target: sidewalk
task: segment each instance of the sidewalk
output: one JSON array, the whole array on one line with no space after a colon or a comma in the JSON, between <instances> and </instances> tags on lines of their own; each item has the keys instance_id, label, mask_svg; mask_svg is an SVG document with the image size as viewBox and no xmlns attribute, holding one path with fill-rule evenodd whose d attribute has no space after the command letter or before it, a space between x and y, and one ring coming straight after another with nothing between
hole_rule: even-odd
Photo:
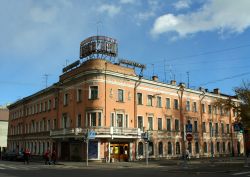
<instances>
[{"instance_id":1,"label":"sidewalk","mask_svg":"<svg viewBox=\"0 0 250 177\"><path fill-rule=\"evenodd\" d=\"M208 167L212 167L214 166L226 168L234 167L238 166L239 167L243 167L244 165L244 158L240 157L234 158L236 157L232 158L223 158L203 159L193 159L186 161L186 165L184 164L184 160L170 160L166 159L158 160L149 160L148 165L146 163L145 159L139 161L131 162L123 162L107 163L91 161L88 164L88 168L158 168L163 167L167 169L178 169L184 167L192 168ZM59 160L58 165L72 166L83 167L87 167L86 162L72 162L60 161ZM250 160L248 157L249 167L250 165Z\"/></svg>"}]
</instances>

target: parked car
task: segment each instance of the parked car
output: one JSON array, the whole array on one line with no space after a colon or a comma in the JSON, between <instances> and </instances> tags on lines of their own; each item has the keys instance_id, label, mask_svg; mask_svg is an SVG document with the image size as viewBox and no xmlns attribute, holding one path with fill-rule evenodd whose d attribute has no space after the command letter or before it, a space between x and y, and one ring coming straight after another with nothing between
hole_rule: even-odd
<instances>
[{"instance_id":1,"label":"parked car","mask_svg":"<svg viewBox=\"0 0 250 177\"><path fill-rule=\"evenodd\" d=\"M9 152L5 152L2 156L2 160L15 161L23 161L24 159L23 153L21 151L17 153L12 151L7 151Z\"/></svg>"}]
</instances>

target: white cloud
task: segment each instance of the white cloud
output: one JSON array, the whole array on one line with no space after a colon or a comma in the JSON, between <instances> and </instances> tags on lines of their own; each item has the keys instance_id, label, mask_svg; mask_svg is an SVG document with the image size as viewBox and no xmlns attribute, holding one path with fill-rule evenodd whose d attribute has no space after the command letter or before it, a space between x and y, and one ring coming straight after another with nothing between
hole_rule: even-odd
<instances>
[{"instance_id":1,"label":"white cloud","mask_svg":"<svg viewBox=\"0 0 250 177\"><path fill-rule=\"evenodd\" d=\"M204 4L203 7L194 12L192 12L185 14L174 15L172 14L166 14L157 18L151 31L151 34L155 36L159 35L163 33L173 32L177 33L177 37L184 37L188 35L193 34L200 32L217 31L220 35L226 33L230 34L233 33L241 33L245 30L250 27L250 14L249 10L250 6L250 1L248 0L235 1L235 0L212 0Z\"/></svg>"},{"instance_id":2,"label":"white cloud","mask_svg":"<svg viewBox=\"0 0 250 177\"><path fill-rule=\"evenodd\" d=\"M172 5L174 6L176 10L186 9L190 7L191 1L189 0L181 0L177 2Z\"/></svg>"},{"instance_id":3,"label":"white cloud","mask_svg":"<svg viewBox=\"0 0 250 177\"><path fill-rule=\"evenodd\" d=\"M135 0L120 0L120 3L123 4L134 4L135 2Z\"/></svg>"},{"instance_id":4,"label":"white cloud","mask_svg":"<svg viewBox=\"0 0 250 177\"><path fill-rule=\"evenodd\" d=\"M98 8L98 11L101 13L106 13L111 17L112 17L120 12L121 8L121 7L113 5L108 4L104 4L102 5Z\"/></svg>"},{"instance_id":5,"label":"white cloud","mask_svg":"<svg viewBox=\"0 0 250 177\"><path fill-rule=\"evenodd\" d=\"M35 7L31 9L30 12L31 17L34 22L43 23L53 23L56 18L58 14L58 9L56 7L52 7L50 8L44 9L40 7Z\"/></svg>"}]
</instances>

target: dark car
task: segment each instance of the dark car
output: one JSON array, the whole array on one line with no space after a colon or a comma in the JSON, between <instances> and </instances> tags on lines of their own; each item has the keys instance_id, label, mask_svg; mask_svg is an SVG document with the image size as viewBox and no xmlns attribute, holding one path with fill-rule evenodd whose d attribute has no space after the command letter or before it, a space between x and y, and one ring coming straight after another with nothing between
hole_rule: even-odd
<instances>
[{"instance_id":1,"label":"dark car","mask_svg":"<svg viewBox=\"0 0 250 177\"><path fill-rule=\"evenodd\" d=\"M5 152L2 156L2 160L15 161L22 161L25 159L23 157L23 153L21 152L18 153L11 151L7 152Z\"/></svg>"}]
</instances>

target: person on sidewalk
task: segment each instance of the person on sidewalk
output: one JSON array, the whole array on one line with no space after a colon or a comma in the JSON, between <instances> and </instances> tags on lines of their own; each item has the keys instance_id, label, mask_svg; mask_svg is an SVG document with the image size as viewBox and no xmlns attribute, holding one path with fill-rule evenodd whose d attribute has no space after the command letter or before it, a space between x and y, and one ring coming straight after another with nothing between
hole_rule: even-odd
<instances>
[{"instance_id":1,"label":"person on sidewalk","mask_svg":"<svg viewBox=\"0 0 250 177\"><path fill-rule=\"evenodd\" d=\"M56 151L54 149L51 156L52 163L55 165L56 161Z\"/></svg>"},{"instance_id":2,"label":"person on sidewalk","mask_svg":"<svg viewBox=\"0 0 250 177\"><path fill-rule=\"evenodd\" d=\"M50 151L48 148L44 155L45 163L45 165L50 165L50 155L51 157Z\"/></svg>"},{"instance_id":3,"label":"person on sidewalk","mask_svg":"<svg viewBox=\"0 0 250 177\"><path fill-rule=\"evenodd\" d=\"M29 164L30 160L30 150L27 148L26 148L23 154L24 154L24 165L26 161L26 164Z\"/></svg>"}]
</instances>

